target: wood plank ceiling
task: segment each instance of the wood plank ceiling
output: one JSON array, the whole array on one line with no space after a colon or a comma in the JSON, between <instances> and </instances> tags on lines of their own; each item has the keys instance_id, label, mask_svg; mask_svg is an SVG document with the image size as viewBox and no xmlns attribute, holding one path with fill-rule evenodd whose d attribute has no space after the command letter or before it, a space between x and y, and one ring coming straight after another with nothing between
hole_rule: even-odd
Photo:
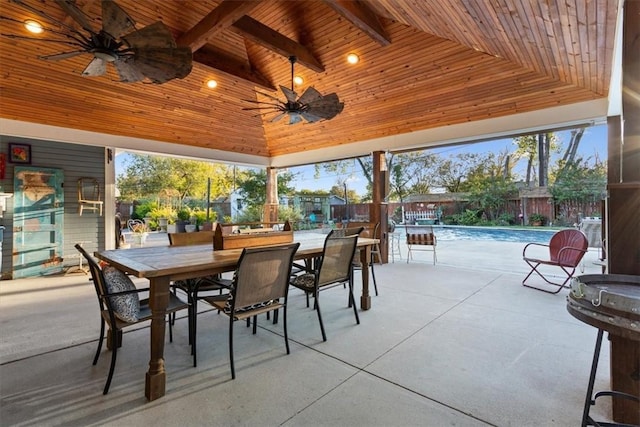
<instances>
[{"instance_id":1,"label":"wood plank ceiling","mask_svg":"<svg viewBox=\"0 0 640 427\"><path fill-rule=\"evenodd\" d=\"M275 156L525 112L606 97L610 79L618 0L502 0L240 1L118 0L118 4L137 22L139 29L160 19L172 30L179 44L192 47L195 62L190 76L160 85L118 82L113 69L105 77L81 77L81 73L91 58L88 54L60 61L43 61L36 57L64 51L66 47L37 41L0 37L0 114L2 118L263 156ZM290 86L290 65L286 57L293 54L301 58L295 72L305 78L302 87L313 86L324 94L336 92L344 103L344 111L332 120L309 124L287 125L285 120L273 123L245 110L257 89L284 99L278 85ZM14 3L2 0L0 15L22 21L36 16ZM59 19L72 22L54 1L23 0ZM75 3L100 25L100 1L79 0ZM0 21L2 33L26 35L21 25ZM344 57L353 51L362 59L357 65L349 65ZM212 78L218 81L217 89L208 89L204 83Z\"/></svg>"}]
</instances>

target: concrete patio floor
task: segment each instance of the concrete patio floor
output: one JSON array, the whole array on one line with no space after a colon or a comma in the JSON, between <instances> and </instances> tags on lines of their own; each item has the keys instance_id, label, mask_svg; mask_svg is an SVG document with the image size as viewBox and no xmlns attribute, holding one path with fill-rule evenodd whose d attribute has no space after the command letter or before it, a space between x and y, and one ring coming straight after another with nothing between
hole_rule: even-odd
<instances>
[{"instance_id":1,"label":"concrete patio floor","mask_svg":"<svg viewBox=\"0 0 640 427\"><path fill-rule=\"evenodd\" d=\"M521 258L523 243L453 241L439 243L437 265L432 265L430 253L420 251L408 265L404 248L402 261L374 266L380 295L372 297L372 310L360 311L361 324L356 326L353 312L346 307L347 292L339 286L320 295L328 341L322 342L316 314L306 306L304 295L296 290L290 291L288 320L291 355L286 355L281 324L274 325L261 316L257 336L237 322L234 337L237 379L231 380L228 357L228 317L209 311L198 315L198 367L193 369L185 318L176 321L173 343L165 344L167 388L165 397L148 403L144 396L144 376L149 358L147 326L125 333L109 395L101 395L111 355L104 350L96 367L91 365L100 328L93 286L83 274L0 282L0 422L1 426L88 425L141 426L145 425L332 426L482 426L577 426L580 422L597 329L572 318L565 309L567 289L555 296L523 287L520 282L528 270ZM607 345L603 347L595 390L609 389L609 358ZM595 419L608 420L611 406L603 400L590 412ZM600 268L592 264L598 253L592 249L585 259L585 273L600 273ZM358 273L356 295L361 294Z\"/></svg>"}]
</instances>

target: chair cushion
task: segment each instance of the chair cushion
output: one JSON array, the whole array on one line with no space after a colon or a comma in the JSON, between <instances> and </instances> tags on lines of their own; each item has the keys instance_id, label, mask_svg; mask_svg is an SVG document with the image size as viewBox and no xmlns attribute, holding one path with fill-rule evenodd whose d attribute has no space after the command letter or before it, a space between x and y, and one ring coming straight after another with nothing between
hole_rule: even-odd
<instances>
[{"instance_id":1,"label":"chair cushion","mask_svg":"<svg viewBox=\"0 0 640 427\"><path fill-rule=\"evenodd\" d=\"M307 289L311 292L314 288L315 284L315 275L312 273L307 273L295 277L295 279L290 283L294 286L301 288Z\"/></svg>"},{"instance_id":2,"label":"chair cushion","mask_svg":"<svg viewBox=\"0 0 640 427\"><path fill-rule=\"evenodd\" d=\"M140 313L140 303L138 293L130 293L132 294L121 295L110 297L110 302L116 316L120 319L126 322L138 322ZM135 285L125 273L112 266L108 266L103 269L105 279L106 289L107 293L114 293L126 291L136 290Z\"/></svg>"}]
</instances>

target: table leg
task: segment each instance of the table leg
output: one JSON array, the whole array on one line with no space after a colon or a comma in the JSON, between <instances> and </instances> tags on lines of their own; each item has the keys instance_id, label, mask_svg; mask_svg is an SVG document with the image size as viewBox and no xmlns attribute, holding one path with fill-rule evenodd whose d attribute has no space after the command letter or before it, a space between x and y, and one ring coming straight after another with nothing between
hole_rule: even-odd
<instances>
[{"instance_id":1,"label":"table leg","mask_svg":"<svg viewBox=\"0 0 640 427\"><path fill-rule=\"evenodd\" d=\"M145 389L145 395L149 401L157 399L165 395L166 375L163 355L164 355L165 328L166 326L166 310L169 300L169 287L170 282L168 277L159 277L150 279L151 284L149 298L149 302L152 312L150 346L151 346L151 358L149 362L149 369L146 374Z\"/></svg>"},{"instance_id":2,"label":"table leg","mask_svg":"<svg viewBox=\"0 0 640 427\"><path fill-rule=\"evenodd\" d=\"M371 298L369 292L369 263L371 259L371 246L367 245L360 249L360 253L362 269L362 284L361 307L362 310L367 310L371 308Z\"/></svg>"},{"instance_id":3,"label":"table leg","mask_svg":"<svg viewBox=\"0 0 640 427\"><path fill-rule=\"evenodd\" d=\"M610 344L610 360L611 382L611 389L640 398L640 341L631 340L614 334L609 334ZM615 422L633 425L640 425L640 402L614 396L612 403L612 417Z\"/></svg>"}]
</instances>

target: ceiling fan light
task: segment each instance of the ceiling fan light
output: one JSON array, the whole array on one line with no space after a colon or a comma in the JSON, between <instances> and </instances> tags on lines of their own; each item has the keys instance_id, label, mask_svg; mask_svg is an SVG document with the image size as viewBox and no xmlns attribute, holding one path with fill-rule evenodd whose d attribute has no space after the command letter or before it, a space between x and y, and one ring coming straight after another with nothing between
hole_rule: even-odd
<instances>
[{"instance_id":1,"label":"ceiling fan light","mask_svg":"<svg viewBox=\"0 0 640 427\"><path fill-rule=\"evenodd\" d=\"M218 84L216 80L211 79L207 81L206 84L208 88L212 89L216 88Z\"/></svg>"},{"instance_id":2,"label":"ceiling fan light","mask_svg":"<svg viewBox=\"0 0 640 427\"><path fill-rule=\"evenodd\" d=\"M296 76L295 75L294 80L295 85L299 86L303 84L304 83L304 79L300 76Z\"/></svg>"},{"instance_id":3,"label":"ceiling fan light","mask_svg":"<svg viewBox=\"0 0 640 427\"><path fill-rule=\"evenodd\" d=\"M25 28L30 32L36 34L42 33L43 29L42 25L38 22L33 20L26 20L24 23Z\"/></svg>"},{"instance_id":4,"label":"ceiling fan light","mask_svg":"<svg viewBox=\"0 0 640 427\"><path fill-rule=\"evenodd\" d=\"M357 64L359 61L359 57L358 55L354 53L351 53L347 55L347 62L351 64Z\"/></svg>"}]
</instances>

